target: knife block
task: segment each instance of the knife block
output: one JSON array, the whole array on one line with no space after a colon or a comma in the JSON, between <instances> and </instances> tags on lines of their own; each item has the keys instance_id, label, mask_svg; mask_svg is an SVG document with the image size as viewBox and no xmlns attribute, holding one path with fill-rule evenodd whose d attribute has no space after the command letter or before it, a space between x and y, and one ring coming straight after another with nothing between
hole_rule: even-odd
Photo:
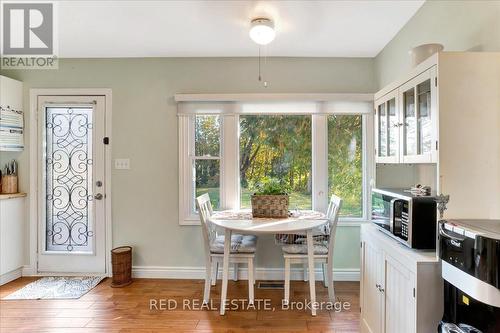
<instances>
[{"instance_id":1,"label":"knife block","mask_svg":"<svg viewBox=\"0 0 500 333\"><path fill-rule=\"evenodd\" d=\"M1 193L10 194L18 193L18 179L17 175L3 175L1 179Z\"/></svg>"}]
</instances>

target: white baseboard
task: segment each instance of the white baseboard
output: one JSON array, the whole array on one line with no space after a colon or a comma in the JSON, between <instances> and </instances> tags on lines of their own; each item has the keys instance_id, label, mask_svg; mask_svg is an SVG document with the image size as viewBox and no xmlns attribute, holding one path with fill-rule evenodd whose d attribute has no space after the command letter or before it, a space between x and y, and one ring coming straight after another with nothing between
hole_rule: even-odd
<instances>
[{"instance_id":1,"label":"white baseboard","mask_svg":"<svg viewBox=\"0 0 500 333\"><path fill-rule=\"evenodd\" d=\"M6 273L0 275L0 286L19 278L22 276L22 267L19 268Z\"/></svg>"},{"instance_id":2,"label":"white baseboard","mask_svg":"<svg viewBox=\"0 0 500 333\"><path fill-rule=\"evenodd\" d=\"M36 276L37 274L37 273L31 265L24 265L22 268L22 276Z\"/></svg>"},{"instance_id":3,"label":"white baseboard","mask_svg":"<svg viewBox=\"0 0 500 333\"><path fill-rule=\"evenodd\" d=\"M177 279L204 279L205 275L205 267L179 267L157 266L133 266L132 271L133 277L138 278L154 278ZM284 268L256 268L256 280L284 280ZM347 269L334 269L334 281L360 281L360 270L357 268L349 268ZM303 280L303 270L300 268L291 268L291 280ZM239 270L239 278L244 280L247 279L247 271L246 267L241 267ZM316 280L322 280L323 276L321 268L315 268L315 274ZM230 267L229 277L233 278L233 268ZM219 279L221 275L221 270L219 270Z\"/></svg>"},{"instance_id":4,"label":"white baseboard","mask_svg":"<svg viewBox=\"0 0 500 333\"><path fill-rule=\"evenodd\" d=\"M154 278L177 279L204 279L205 275L205 267L200 266L182 267L160 266L133 266L132 271L134 278ZM284 268L256 268L256 280L284 280ZM357 268L347 268L345 269L334 269L334 281L360 281L360 270ZM303 270L299 267L291 267L291 280L303 280ZM30 265L25 265L22 269L22 276L39 276ZM246 267L239 267L239 279L247 279L247 271ZM316 280L322 280L323 276L321 268L315 268L315 274ZM229 276L233 278L233 269L231 266ZM222 273L221 270L219 270L219 279Z\"/></svg>"}]
</instances>

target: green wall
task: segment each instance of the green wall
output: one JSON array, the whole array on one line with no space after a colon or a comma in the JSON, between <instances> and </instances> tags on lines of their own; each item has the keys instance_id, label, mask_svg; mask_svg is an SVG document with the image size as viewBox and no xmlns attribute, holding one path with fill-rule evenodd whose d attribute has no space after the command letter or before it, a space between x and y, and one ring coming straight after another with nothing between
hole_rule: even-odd
<instances>
[{"instance_id":1,"label":"green wall","mask_svg":"<svg viewBox=\"0 0 500 333\"><path fill-rule=\"evenodd\" d=\"M442 43L446 51L500 51L500 1L436 1L428 0L382 51L377 56L375 60L377 83L379 89L403 75L411 68L410 58L407 51L413 47L428 43Z\"/></svg>"},{"instance_id":2,"label":"green wall","mask_svg":"<svg viewBox=\"0 0 500 333\"><path fill-rule=\"evenodd\" d=\"M112 158L131 158L131 170L112 170L113 246L134 245L134 265L149 266L203 266L202 236L199 227L178 225L178 158L176 105L173 100L174 93L254 93L258 92L321 93L369 93L376 90L373 59L313 58L270 58L265 73L270 86L265 90L257 81L257 60L252 58L139 58L135 59L62 59L58 70L43 70L3 71L2 74L24 82L25 109L28 123L29 89L34 88L111 88L113 93L112 144ZM335 268L359 268L359 227L339 227L336 249ZM281 252L270 237L264 237L259 240L257 267L283 267ZM23 153L16 156L20 159L21 190L28 191L28 145Z\"/></svg>"}]
</instances>

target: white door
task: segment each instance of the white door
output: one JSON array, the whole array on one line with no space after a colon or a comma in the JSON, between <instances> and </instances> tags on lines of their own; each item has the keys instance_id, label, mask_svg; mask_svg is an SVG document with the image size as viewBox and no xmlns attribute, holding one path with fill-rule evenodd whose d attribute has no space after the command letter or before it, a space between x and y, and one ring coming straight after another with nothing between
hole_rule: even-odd
<instances>
[{"instance_id":1,"label":"white door","mask_svg":"<svg viewBox=\"0 0 500 333\"><path fill-rule=\"evenodd\" d=\"M105 188L105 147L103 141L105 134L105 96L38 96L38 114L39 140L38 201L39 205L38 244L38 271L49 273L106 273L106 263Z\"/></svg>"},{"instance_id":2,"label":"white door","mask_svg":"<svg viewBox=\"0 0 500 333\"><path fill-rule=\"evenodd\" d=\"M383 299L380 290L381 286L383 263L382 252L378 249L368 242L363 242L362 265L362 298L361 331L369 333L379 333L383 332L383 322L382 324L384 310L383 307Z\"/></svg>"},{"instance_id":3,"label":"white door","mask_svg":"<svg viewBox=\"0 0 500 333\"><path fill-rule=\"evenodd\" d=\"M385 258L385 284L384 288L385 298L385 333L415 332L415 306L414 287L415 283L414 274L407 269L399 262L386 255Z\"/></svg>"}]
</instances>

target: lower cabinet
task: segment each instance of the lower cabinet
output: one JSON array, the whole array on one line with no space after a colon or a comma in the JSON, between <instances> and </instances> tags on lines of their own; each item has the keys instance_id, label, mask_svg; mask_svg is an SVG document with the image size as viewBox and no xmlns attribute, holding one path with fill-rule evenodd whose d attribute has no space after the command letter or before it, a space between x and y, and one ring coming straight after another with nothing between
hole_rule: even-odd
<instances>
[{"instance_id":1,"label":"lower cabinet","mask_svg":"<svg viewBox=\"0 0 500 333\"><path fill-rule=\"evenodd\" d=\"M380 231L372 225L363 225L361 231L361 332L368 333L409 333L413 332L424 333L436 332L438 324L442 316L443 296L440 263L434 251L415 251L406 247Z\"/></svg>"},{"instance_id":2,"label":"lower cabinet","mask_svg":"<svg viewBox=\"0 0 500 333\"><path fill-rule=\"evenodd\" d=\"M362 242L362 267L361 292L362 310L361 325L364 332L379 333L383 331L383 319L381 314L384 305L381 290L381 286L383 262L382 251L373 246L373 244L365 242Z\"/></svg>"},{"instance_id":3,"label":"lower cabinet","mask_svg":"<svg viewBox=\"0 0 500 333\"><path fill-rule=\"evenodd\" d=\"M0 194L0 286L20 277L24 261L25 231L24 225L25 223L25 199L22 194L10 195L4 194Z\"/></svg>"},{"instance_id":4,"label":"lower cabinet","mask_svg":"<svg viewBox=\"0 0 500 333\"><path fill-rule=\"evenodd\" d=\"M385 321L385 332L415 332L415 298L414 294L415 290L415 275L401 264L389 256L385 256L384 260L385 272L385 277L384 286L381 293L385 306L384 323Z\"/></svg>"}]
</instances>

